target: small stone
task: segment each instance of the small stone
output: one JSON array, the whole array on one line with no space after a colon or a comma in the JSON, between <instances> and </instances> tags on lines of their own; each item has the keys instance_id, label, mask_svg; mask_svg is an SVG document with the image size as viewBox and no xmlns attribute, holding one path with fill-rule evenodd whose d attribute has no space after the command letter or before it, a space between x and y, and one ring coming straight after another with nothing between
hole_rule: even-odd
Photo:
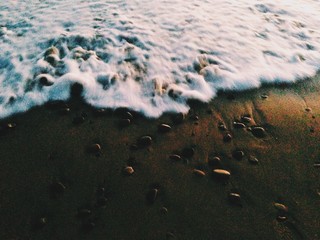
<instances>
[{"instance_id":1,"label":"small stone","mask_svg":"<svg viewBox=\"0 0 320 240\"><path fill-rule=\"evenodd\" d=\"M199 116L197 115L194 115L190 116L190 119L194 121L198 121L199 120Z\"/></svg>"},{"instance_id":2,"label":"small stone","mask_svg":"<svg viewBox=\"0 0 320 240\"><path fill-rule=\"evenodd\" d=\"M308 107L304 110L307 112L311 112L312 109L309 107Z\"/></svg>"},{"instance_id":3,"label":"small stone","mask_svg":"<svg viewBox=\"0 0 320 240\"><path fill-rule=\"evenodd\" d=\"M206 175L204 171L198 169L194 169L193 172L193 174L200 177L204 177Z\"/></svg>"},{"instance_id":4,"label":"small stone","mask_svg":"<svg viewBox=\"0 0 320 240\"><path fill-rule=\"evenodd\" d=\"M252 119L250 118L252 117L246 116L242 116L241 119L242 122L246 123L250 123Z\"/></svg>"},{"instance_id":5,"label":"small stone","mask_svg":"<svg viewBox=\"0 0 320 240\"><path fill-rule=\"evenodd\" d=\"M247 126L243 123L239 122L233 122L233 125L235 129L242 129L246 127Z\"/></svg>"},{"instance_id":6,"label":"small stone","mask_svg":"<svg viewBox=\"0 0 320 240\"><path fill-rule=\"evenodd\" d=\"M97 144L93 144L89 147L89 151L92 153L96 154L100 154L102 149L100 145L101 144L95 143Z\"/></svg>"},{"instance_id":7,"label":"small stone","mask_svg":"<svg viewBox=\"0 0 320 240\"><path fill-rule=\"evenodd\" d=\"M124 174L128 175L129 176L133 174L134 173L134 169L130 166L128 166L123 169Z\"/></svg>"},{"instance_id":8,"label":"small stone","mask_svg":"<svg viewBox=\"0 0 320 240\"><path fill-rule=\"evenodd\" d=\"M253 164L254 165L255 165L259 164L259 160L255 157L254 156L250 156L248 159L249 163Z\"/></svg>"},{"instance_id":9,"label":"small stone","mask_svg":"<svg viewBox=\"0 0 320 240\"><path fill-rule=\"evenodd\" d=\"M232 139L231 133L230 135L229 133L227 134L223 137L223 141L226 142L230 142Z\"/></svg>"},{"instance_id":10,"label":"small stone","mask_svg":"<svg viewBox=\"0 0 320 240\"><path fill-rule=\"evenodd\" d=\"M315 162L313 166L316 168L320 168L320 163L318 161L316 164Z\"/></svg>"},{"instance_id":11,"label":"small stone","mask_svg":"<svg viewBox=\"0 0 320 240\"><path fill-rule=\"evenodd\" d=\"M81 219L85 218L89 218L87 217L91 216L92 212L91 210L84 208L83 209L79 209L77 215L78 218L83 218Z\"/></svg>"},{"instance_id":12,"label":"small stone","mask_svg":"<svg viewBox=\"0 0 320 240\"><path fill-rule=\"evenodd\" d=\"M228 128L224 125L226 124L220 123L219 122L218 128L223 131L226 131L227 129Z\"/></svg>"},{"instance_id":13,"label":"small stone","mask_svg":"<svg viewBox=\"0 0 320 240\"><path fill-rule=\"evenodd\" d=\"M187 147L182 150L182 155L187 158L191 158L194 154L195 152L194 148L190 147Z\"/></svg>"},{"instance_id":14,"label":"small stone","mask_svg":"<svg viewBox=\"0 0 320 240\"><path fill-rule=\"evenodd\" d=\"M131 113L128 111L124 112L122 115L124 116L121 116L125 119L128 119L132 121L133 120L133 116L132 113Z\"/></svg>"},{"instance_id":15,"label":"small stone","mask_svg":"<svg viewBox=\"0 0 320 240\"><path fill-rule=\"evenodd\" d=\"M59 112L61 115L65 115L71 112L71 109L69 108L63 108L59 110Z\"/></svg>"},{"instance_id":16,"label":"small stone","mask_svg":"<svg viewBox=\"0 0 320 240\"><path fill-rule=\"evenodd\" d=\"M229 171L222 169L214 169L213 172L213 176L218 179L221 180L227 180L229 179L231 174L230 173Z\"/></svg>"},{"instance_id":17,"label":"small stone","mask_svg":"<svg viewBox=\"0 0 320 240\"><path fill-rule=\"evenodd\" d=\"M166 133L171 131L171 126L167 124L160 124L158 127L158 131L161 133Z\"/></svg>"},{"instance_id":18,"label":"small stone","mask_svg":"<svg viewBox=\"0 0 320 240\"><path fill-rule=\"evenodd\" d=\"M153 204L155 201L157 197L158 193L159 190L154 188L155 189L150 189L147 194L146 197L146 199L149 204Z\"/></svg>"},{"instance_id":19,"label":"small stone","mask_svg":"<svg viewBox=\"0 0 320 240\"><path fill-rule=\"evenodd\" d=\"M39 83L43 86L52 86L54 83L53 77L47 74L40 74L40 75L36 77L38 78L36 78Z\"/></svg>"},{"instance_id":20,"label":"small stone","mask_svg":"<svg viewBox=\"0 0 320 240\"><path fill-rule=\"evenodd\" d=\"M221 159L219 157L215 156L216 157L210 158L208 160L208 165L212 167L216 167L221 166Z\"/></svg>"},{"instance_id":21,"label":"small stone","mask_svg":"<svg viewBox=\"0 0 320 240\"><path fill-rule=\"evenodd\" d=\"M287 220L287 217L285 216L278 215L280 216L277 216L276 220L279 222L283 222Z\"/></svg>"},{"instance_id":22,"label":"small stone","mask_svg":"<svg viewBox=\"0 0 320 240\"><path fill-rule=\"evenodd\" d=\"M17 126L16 123L7 123L6 126L7 129L13 129Z\"/></svg>"},{"instance_id":23,"label":"small stone","mask_svg":"<svg viewBox=\"0 0 320 240\"><path fill-rule=\"evenodd\" d=\"M176 154L173 154L169 156L170 159L174 161L181 161L182 159L180 155Z\"/></svg>"},{"instance_id":24,"label":"small stone","mask_svg":"<svg viewBox=\"0 0 320 240\"><path fill-rule=\"evenodd\" d=\"M166 207L162 207L160 210L161 213L163 214L167 214L168 213L168 209Z\"/></svg>"},{"instance_id":25,"label":"small stone","mask_svg":"<svg viewBox=\"0 0 320 240\"><path fill-rule=\"evenodd\" d=\"M152 141L152 137L150 136L142 136L142 137L138 139L137 143L139 147L146 147L151 145Z\"/></svg>"},{"instance_id":26,"label":"small stone","mask_svg":"<svg viewBox=\"0 0 320 240\"><path fill-rule=\"evenodd\" d=\"M127 127L131 124L131 120L129 119L123 119L119 120L119 126L122 127Z\"/></svg>"},{"instance_id":27,"label":"small stone","mask_svg":"<svg viewBox=\"0 0 320 240\"><path fill-rule=\"evenodd\" d=\"M252 127L251 130L252 134L256 137L258 138L262 138L266 136L266 132L264 128L260 127Z\"/></svg>"},{"instance_id":28,"label":"small stone","mask_svg":"<svg viewBox=\"0 0 320 240\"><path fill-rule=\"evenodd\" d=\"M262 94L261 97L263 99L267 99L268 97L268 95L266 94Z\"/></svg>"},{"instance_id":29,"label":"small stone","mask_svg":"<svg viewBox=\"0 0 320 240\"><path fill-rule=\"evenodd\" d=\"M59 56L59 51L56 47L52 46L46 50L44 54L45 57L53 54Z\"/></svg>"},{"instance_id":30,"label":"small stone","mask_svg":"<svg viewBox=\"0 0 320 240\"><path fill-rule=\"evenodd\" d=\"M231 192L233 193L229 193L228 198L229 202L234 205L241 206L242 206L241 199L241 197L239 193L235 193Z\"/></svg>"},{"instance_id":31,"label":"small stone","mask_svg":"<svg viewBox=\"0 0 320 240\"><path fill-rule=\"evenodd\" d=\"M286 212L284 213L288 212L288 210L287 206L283 205L285 204L277 203L278 202L274 203L274 207L278 210L282 212Z\"/></svg>"},{"instance_id":32,"label":"small stone","mask_svg":"<svg viewBox=\"0 0 320 240\"><path fill-rule=\"evenodd\" d=\"M233 158L235 158L237 160L242 160L244 156L245 155L243 151L239 150L235 150L232 154Z\"/></svg>"},{"instance_id":33,"label":"small stone","mask_svg":"<svg viewBox=\"0 0 320 240\"><path fill-rule=\"evenodd\" d=\"M57 55L53 54L51 54L45 57L45 61L46 61L51 65L54 67L56 67L58 63L60 60L60 59Z\"/></svg>"}]
</instances>

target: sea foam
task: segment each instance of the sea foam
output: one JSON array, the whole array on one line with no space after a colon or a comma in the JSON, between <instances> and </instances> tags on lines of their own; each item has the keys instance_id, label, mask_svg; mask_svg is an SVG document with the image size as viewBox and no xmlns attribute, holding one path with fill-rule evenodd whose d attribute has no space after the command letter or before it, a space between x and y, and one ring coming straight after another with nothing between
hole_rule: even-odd
<instances>
[{"instance_id":1,"label":"sea foam","mask_svg":"<svg viewBox=\"0 0 320 240\"><path fill-rule=\"evenodd\" d=\"M70 89L73 84L78 83L83 86L82 95L86 102L96 107L126 107L141 112L149 117L157 117L166 112L188 112L187 100L194 99L205 102L210 101L219 90L241 90L260 87L262 83L294 82L305 77L315 75L320 66L320 2L316 0L262 0L258 1L246 0L196 0L134 0L120 1L86 0L34 0L29 1L17 0L0 2L0 119L52 100L67 100L70 96Z\"/></svg>"}]
</instances>

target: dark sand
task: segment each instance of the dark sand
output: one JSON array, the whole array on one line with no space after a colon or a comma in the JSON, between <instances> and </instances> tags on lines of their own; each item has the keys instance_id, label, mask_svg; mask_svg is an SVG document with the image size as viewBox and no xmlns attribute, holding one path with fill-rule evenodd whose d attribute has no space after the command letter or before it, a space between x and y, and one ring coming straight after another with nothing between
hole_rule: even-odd
<instances>
[{"instance_id":1,"label":"dark sand","mask_svg":"<svg viewBox=\"0 0 320 240\"><path fill-rule=\"evenodd\" d=\"M73 99L69 104L71 112L62 116L58 110L45 106L1 121L2 125L13 122L17 124L16 128L1 131L0 170L0 239L62 239L233 239L258 240L320 239L320 169L313 165L319 161L320 117L320 76L289 86L269 86L256 90L232 94L222 94L209 104L195 104L182 124L173 124L169 114L155 120L149 120L135 114L132 125L122 129L118 127L120 117L118 113L110 113L103 116L95 116L93 109ZM247 126L258 125L263 126L268 134L263 138L257 138L247 129L235 129L232 122L244 114L250 114L253 119ZM221 167L231 172L230 180L222 182L212 177L212 168L207 161L214 156L221 157ZM195 152L193 157L176 162L169 159L169 154L178 153L190 146L194 146ZM153 139L151 146L132 151L131 146L142 135L150 135ZM104 196L108 199L104 207L97 206L97 188L105 188ZM229 192L238 192L241 196L241 207L228 201ZM152 187L159 190L153 205L147 202L146 196ZM94 143L99 143L103 149L99 157L86 149ZM164 134L158 133L159 123L169 123L172 127L171 132ZM56 193L49 187L56 182L60 182L66 187L62 193ZM85 122L73 125L73 118L82 112L86 113ZM232 153L237 148L246 153L242 160L233 159ZM130 176L123 175L122 170L129 164L136 171ZM92 213L82 217L77 216L80 208L89 209ZM275 207L274 203L284 204L289 212L282 212ZM234 137L228 144L222 140L227 131ZM194 167L203 171L207 176L201 177L193 174ZM229 131L218 130L218 121L223 121ZM248 161L249 156L254 156L260 161L256 166ZM282 221L276 219L279 214L288 218ZM268 99L262 99L261 94L268 94ZM93 230L85 224L94 223ZM199 120L194 120L194 114L198 114ZM41 217L46 224L39 223ZM164 213L163 206L168 212Z\"/></svg>"}]
</instances>

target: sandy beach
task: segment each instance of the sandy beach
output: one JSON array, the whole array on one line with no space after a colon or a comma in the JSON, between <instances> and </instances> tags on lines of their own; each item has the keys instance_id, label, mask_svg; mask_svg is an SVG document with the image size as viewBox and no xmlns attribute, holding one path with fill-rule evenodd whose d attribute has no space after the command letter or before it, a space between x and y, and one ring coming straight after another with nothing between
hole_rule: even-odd
<instances>
[{"instance_id":1,"label":"sandy beach","mask_svg":"<svg viewBox=\"0 0 320 240\"><path fill-rule=\"evenodd\" d=\"M136 113L124 110L103 111L91 108L75 98L66 103L49 104L1 121L0 182L0 239L192 239L308 239L313 240L320 239L319 230L320 224L319 205L320 197L319 158L320 76L314 78L288 86L266 86L261 89L236 93L222 93L208 104L191 103L192 108L182 121L175 115L166 114L158 119L147 119ZM223 176L212 173L218 169L227 170L231 176ZM261 127L266 131L254 136L254 126ZM169 124L161 129L164 133L159 132L159 124ZM146 135L152 138L139 139Z\"/></svg>"}]
</instances>

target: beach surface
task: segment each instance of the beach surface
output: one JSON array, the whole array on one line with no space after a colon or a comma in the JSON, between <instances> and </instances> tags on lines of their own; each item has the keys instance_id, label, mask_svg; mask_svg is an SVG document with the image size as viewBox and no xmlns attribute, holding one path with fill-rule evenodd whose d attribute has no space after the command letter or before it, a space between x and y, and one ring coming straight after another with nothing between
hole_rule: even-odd
<instances>
[{"instance_id":1,"label":"beach surface","mask_svg":"<svg viewBox=\"0 0 320 240\"><path fill-rule=\"evenodd\" d=\"M122 109L114 111L99 111L83 103L76 97L65 103L53 103L1 120L0 151L0 238L5 240L32 239L226 239L319 240L320 218L319 212L320 194L319 142L320 138L320 75L310 79L290 85L267 86L251 91L221 93L208 104L190 103L191 109L187 115L166 114L157 119L147 119L139 114ZM214 174L217 169L227 170L230 176ZM168 124L171 128L165 127L159 128L159 124ZM255 132L255 126L265 129Z\"/></svg>"}]
</instances>

